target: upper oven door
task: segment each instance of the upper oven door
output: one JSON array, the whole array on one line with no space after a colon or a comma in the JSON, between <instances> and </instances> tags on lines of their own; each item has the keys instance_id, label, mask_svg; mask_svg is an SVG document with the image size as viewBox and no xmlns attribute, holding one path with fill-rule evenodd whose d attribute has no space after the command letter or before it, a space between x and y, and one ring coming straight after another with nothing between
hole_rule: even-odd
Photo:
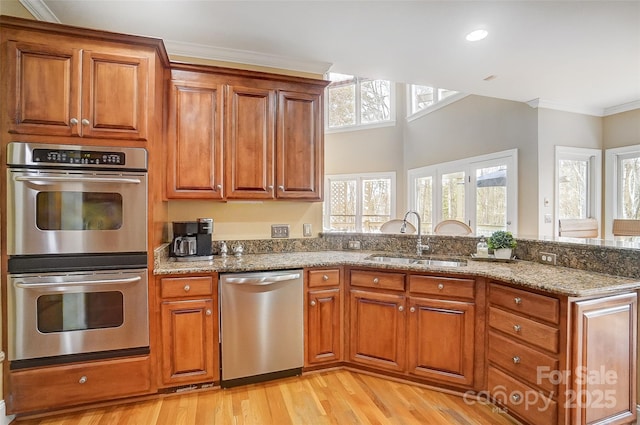
<instances>
[{"instance_id":1,"label":"upper oven door","mask_svg":"<svg viewBox=\"0 0 640 425\"><path fill-rule=\"evenodd\" d=\"M10 256L23 255L75 254L143 252L147 251L147 177L145 172L79 171L40 170L30 169L9 169L7 183L8 206L7 210L8 228L7 252Z\"/></svg>"}]
</instances>

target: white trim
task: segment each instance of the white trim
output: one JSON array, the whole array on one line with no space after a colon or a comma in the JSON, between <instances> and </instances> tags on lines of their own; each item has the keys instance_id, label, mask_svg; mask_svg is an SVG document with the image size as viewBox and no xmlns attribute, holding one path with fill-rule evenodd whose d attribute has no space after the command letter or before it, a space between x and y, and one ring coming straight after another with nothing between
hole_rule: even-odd
<instances>
[{"instance_id":1,"label":"white trim","mask_svg":"<svg viewBox=\"0 0 640 425\"><path fill-rule=\"evenodd\" d=\"M381 122L362 125L353 125L338 127L329 128L325 128L325 134L339 133L346 132L364 130L380 128L387 127L392 127L396 125L396 121L394 120L392 121L381 121Z\"/></svg>"},{"instance_id":2,"label":"white trim","mask_svg":"<svg viewBox=\"0 0 640 425\"><path fill-rule=\"evenodd\" d=\"M18 0L37 20L42 21L57 23L62 23L57 17L42 0Z\"/></svg>"},{"instance_id":3,"label":"white trim","mask_svg":"<svg viewBox=\"0 0 640 425\"><path fill-rule=\"evenodd\" d=\"M526 102L525 103L534 109L541 108L556 110L600 117L604 116L604 110L600 108L596 108L582 107L573 105L569 105L547 100L537 98Z\"/></svg>"},{"instance_id":4,"label":"white trim","mask_svg":"<svg viewBox=\"0 0 640 425\"><path fill-rule=\"evenodd\" d=\"M605 231L604 235L605 239L613 239L612 229L613 219L617 217L618 203L618 156L640 152L640 144L622 147L605 149L605 209L603 222L605 226Z\"/></svg>"},{"instance_id":5,"label":"white trim","mask_svg":"<svg viewBox=\"0 0 640 425\"><path fill-rule=\"evenodd\" d=\"M470 95L468 94L459 92L433 104L413 114L406 117L406 121L410 122L417 119L427 115L438 110L458 101ZM408 101L411 102L410 98Z\"/></svg>"},{"instance_id":6,"label":"white trim","mask_svg":"<svg viewBox=\"0 0 640 425\"><path fill-rule=\"evenodd\" d=\"M324 75L333 64L327 62L298 59L250 51L231 49L184 42L173 40L164 40L165 47L169 55L175 55L237 63L298 71Z\"/></svg>"},{"instance_id":7,"label":"white trim","mask_svg":"<svg viewBox=\"0 0 640 425\"><path fill-rule=\"evenodd\" d=\"M604 116L608 116L637 109L640 109L640 99L635 101L631 102L620 105L609 107L604 109Z\"/></svg>"},{"instance_id":8,"label":"white trim","mask_svg":"<svg viewBox=\"0 0 640 425\"><path fill-rule=\"evenodd\" d=\"M0 425L8 425L14 420L15 416L15 415L6 416L6 405L4 400L0 400Z\"/></svg>"}]
</instances>

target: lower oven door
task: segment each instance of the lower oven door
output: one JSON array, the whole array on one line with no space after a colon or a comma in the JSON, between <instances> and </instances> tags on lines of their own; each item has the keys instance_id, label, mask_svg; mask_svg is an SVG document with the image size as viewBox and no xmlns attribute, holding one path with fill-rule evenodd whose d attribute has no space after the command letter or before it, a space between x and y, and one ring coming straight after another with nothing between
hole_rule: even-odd
<instances>
[{"instance_id":1,"label":"lower oven door","mask_svg":"<svg viewBox=\"0 0 640 425\"><path fill-rule=\"evenodd\" d=\"M119 271L93 272L22 274L8 276L8 302L9 361L30 359L45 358L117 350L124 350L149 346L148 304L147 291L148 272L145 268Z\"/></svg>"}]
</instances>

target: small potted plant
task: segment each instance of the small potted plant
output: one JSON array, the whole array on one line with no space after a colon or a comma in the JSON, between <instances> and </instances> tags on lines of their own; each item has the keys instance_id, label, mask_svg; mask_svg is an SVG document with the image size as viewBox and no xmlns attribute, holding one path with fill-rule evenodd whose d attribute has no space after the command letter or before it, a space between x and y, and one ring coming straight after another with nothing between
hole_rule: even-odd
<instances>
[{"instance_id":1,"label":"small potted plant","mask_svg":"<svg viewBox=\"0 0 640 425\"><path fill-rule=\"evenodd\" d=\"M505 231L495 231L487 240L488 247L494 251L495 258L502 259L510 259L512 256L512 251L516 246L517 244L511 232Z\"/></svg>"}]
</instances>

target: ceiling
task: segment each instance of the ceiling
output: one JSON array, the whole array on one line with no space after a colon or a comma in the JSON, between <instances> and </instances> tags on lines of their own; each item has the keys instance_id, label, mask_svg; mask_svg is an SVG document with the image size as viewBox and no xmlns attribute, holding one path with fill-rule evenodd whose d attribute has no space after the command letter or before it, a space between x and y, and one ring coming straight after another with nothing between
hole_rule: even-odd
<instances>
[{"instance_id":1,"label":"ceiling","mask_svg":"<svg viewBox=\"0 0 640 425\"><path fill-rule=\"evenodd\" d=\"M20 0L39 19L77 26L163 38L169 53L321 73L328 71L434 86L476 94L599 116L640 107L640 1L403 1L284 1L182 0L178 1ZM464 40L467 33L478 28L489 30L487 39L473 43Z\"/></svg>"}]
</instances>

